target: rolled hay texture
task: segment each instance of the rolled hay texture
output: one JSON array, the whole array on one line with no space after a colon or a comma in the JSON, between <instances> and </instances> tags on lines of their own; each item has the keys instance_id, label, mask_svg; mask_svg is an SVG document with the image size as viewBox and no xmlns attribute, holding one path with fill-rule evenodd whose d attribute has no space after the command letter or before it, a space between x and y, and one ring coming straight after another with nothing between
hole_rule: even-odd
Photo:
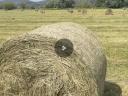
<instances>
[{"instance_id":1,"label":"rolled hay texture","mask_svg":"<svg viewBox=\"0 0 128 96\"><path fill-rule=\"evenodd\" d=\"M90 32L87 28L83 28L78 24L67 22L59 23L43 26L28 33L11 39L2 44L0 48L0 96L102 96L104 88L104 83L106 71L106 60L101 47L95 35ZM64 38L70 40L73 44L74 48L73 53L69 56L64 58L57 55L54 47L57 41Z\"/></svg>"}]
</instances>

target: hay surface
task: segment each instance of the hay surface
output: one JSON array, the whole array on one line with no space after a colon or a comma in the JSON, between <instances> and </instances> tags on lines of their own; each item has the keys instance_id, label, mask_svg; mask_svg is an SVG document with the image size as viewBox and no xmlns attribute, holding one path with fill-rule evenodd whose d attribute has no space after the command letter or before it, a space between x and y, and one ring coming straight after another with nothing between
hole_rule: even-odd
<instances>
[{"instance_id":1,"label":"hay surface","mask_svg":"<svg viewBox=\"0 0 128 96\"><path fill-rule=\"evenodd\" d=\"M58 24L53 24L41 27L29 33L10 40L6 42L1 46L0 51L0 96L101 96L103 92L104 86L104 82L106 70L106 61L99 43L98 42L95 36L85 28L84 28L77 24L71 23L56 23ZM73 54L69 57L66 58L60 57L55 53L54 45L59 39L63 39L64 38L71 40L74 46L74 50Z\"/></svg>"}]
</instances>

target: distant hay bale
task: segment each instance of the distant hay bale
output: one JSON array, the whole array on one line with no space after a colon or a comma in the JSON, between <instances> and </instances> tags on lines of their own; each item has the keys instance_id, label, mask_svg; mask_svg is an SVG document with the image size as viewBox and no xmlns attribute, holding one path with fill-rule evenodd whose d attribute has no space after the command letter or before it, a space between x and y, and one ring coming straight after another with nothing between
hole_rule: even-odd
<instances>
[{"instance_id":1,"label":"distant hay bale","mask_svg":"<svg viewBox=\"0 0 128 96\"><path fill-rule=\"evenodd\" d=\"M83 9L82 12L82 14L87 14L87 9Z\"/></svg>"},{"instance_id":2,"label":"distant hay bale","mask_svg":"<svg viewBox=\"0 0 128 96\"><path fill-rule=\"evenodd\" d=\"M123 10L122 15L123 16L127 16L128 12L127 8L124 7L123 9L122 7L122 12Z\"/></svg>"},{"instance_id":3,"label":"distant hay bale","mask_svg":"<svg viewBox=\"0 0 128 96\"><path fill-rule=\"evenodd\" d=\"M72 14L73 13L74 13L73 9L68 9L67 11Z\"/></svg>"},{"instance_id":4,"label":"distant hay bale","mask_svg":"<svg viewBox=\"0 0 128 96\"><path fill-rule=\"evenodd\" d=\"M79 9L76 11L80 13L81 11L81 9Z\"/></svg>"},{"instance_id":5,"label":"distant hay bale","mask_svg":"<svg viewBox=\"0 0 128 96\"><path fill-rule=\"evenodd\" d=\"M34 10L37 12L40 10L37 8Z\"/></svg>"},{"instance_id":6,"label":"distant hay bale","mask_svg":"<svg viewBox=\"0 0 128 96\"><path fill-rule=\"evenodd\" d=\"M108 8L105 13L105 15L113 15L113 12L111 8Z\"/></svg>"},{"instance_id":7,"label":"distant hay bale","mask_svg":"<svg viewBox=\"0 0 128 96\"><path fill-rule=\"evenodd\" d=\"M12 20L15 20L15 18L12 18Z\"/></svg>"},{"instance_id":8,"label":"distant hay bale","mask_svg":"<svg viewBox=\"0 0 128 96\"><path fill-rule=\"evenodd\" d=\"M0 48L0 96L102 96L104 89L104 84L106 69L106 60L101 47L96 37L87 29L80 26L80 25L68 22L69 23L60 23L43 26L31 32L11 39L5 42ZM73 42L74 48L73 53L68 57L61 57L56 54L54 47L57 41L64 38L65 38Z\"/></svg>"},{"instance_id":9,"label":"distant hay bale","mask_svg":"<svg viewBox=\"0 0 128 96\"><path fill-rule=\"evenodd\" d=\"M124 8L121 9L126 10L128 9L124 7Z\"/></svg>"},{"instance_id":10,"label":"distant hay bale","mask_svg":"<svg viewBox=\"0 0 128 96\"><path fill-rule=\"evenodd\" d=\"M39 13L45 14L45 10L43 9L39 11L41 12Z\"/></svg>"}]
</instances>

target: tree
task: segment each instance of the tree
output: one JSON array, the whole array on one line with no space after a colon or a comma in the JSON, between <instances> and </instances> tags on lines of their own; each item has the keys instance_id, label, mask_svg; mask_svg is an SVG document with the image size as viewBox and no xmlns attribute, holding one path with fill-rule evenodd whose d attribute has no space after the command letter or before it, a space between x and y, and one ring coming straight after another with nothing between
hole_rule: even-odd
<instances>
[{"instance_id":1,"label":"tree","mask_svg":"<svg viewBox=\"0 0 128 96\"><path fill-rule=\"evenodd\" d=\"M45 7L50 8L55 8L55 4L58 4L56 2L58 1L55 0L47 0L46 5L45 3Z\"/></svg>"},{"instance_id":2,"label":"tree","mask_svg":"<svg viewBox=\"0 0 128 96\"><path fill-rule=\"evenodd\" d=\"M80 8L89 7L101 7L114 8L118 8L126 6L127 8L128 4L128 0L48 0L46 6L52 8L71 8L75 6L76 7L82 7Z\"/></svg>"},{"instance_id":3,"label":"tree","mask_svg":"<svg viewBox=\"0 0 128 96\"><path fill-rule=\"evenodd\" d=\"M73 1L75 0L48 0L46 6L46 7L51 8L70 8L74 7L75 2Z\"/></svg>"},{"instance_id":4,"label":"tree","mask_svg":"<svg viewBox=\"0 0 128 96\"><path fill-rule=\"evenodd\" d=\"M27 8L27 5L25 3L21 3L20 6L21 9L23 10Z\"/></svg>"},{"instance_id":5,"label":"tree","mask_svg":"<svg viewBox=\"0 0 128 96\"><path fill-rule=\"evenodd\" d=\"M0 5L0 9L3 9L3 6L1 2Z\"/></svg>"},{"instance_id":6,"label":"tree","mask_svg":"<svg viewBox=\"0 0 128 96\"><path fill-rule=\"evenodd\" d=\"M105 7L105 4L106 0L97 0L96 2L96 6L99 7Z\"/></svg>"},{"instance_id":7,"label":"tree","mask_svg":"<svg viewBox=\"0 0 128 96\"><path fill-rule=\"evenodd\" d=\"M75 4L74 0L59 0L58 5L59 8L73 8L74 6L74 2Z\"/></svg>"},{"instance_id":8,"label":"tree","mask_svg":"<svg viewBox=\"0 0 128 96\"><path fill-rule=\"evenodd\" d=\"M122 0L106 0L105 5L107 6L105 7L114 8L120 8L124 6L124 2L126 1Z\"/></svg>"},{"instance_id":9,"label":"tree","mask_svg":"<svg viewBox=\"0 0 128 96\"><path fill-rule=\"evenodd\" d=\"M2 5L5 10L9 10L16 9L17 8L15 3L10 2L6 2L2 4Z\"/></svg>"}]
</instances>

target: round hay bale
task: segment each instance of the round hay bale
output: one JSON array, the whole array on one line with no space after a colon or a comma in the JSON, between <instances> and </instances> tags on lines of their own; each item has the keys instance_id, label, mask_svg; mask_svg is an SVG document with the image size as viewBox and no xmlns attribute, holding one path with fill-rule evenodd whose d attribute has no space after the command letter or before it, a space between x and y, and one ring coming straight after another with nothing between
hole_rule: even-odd
<instances>
[{"instance_id":1,"label":"round hay bale","mask_svg":"<svg viewBox=\"0 0 128 96\"><path fill-rule=\"evenodd\" d=\"M43 9L39 11L41 12L39 13L45 14L45 10Z\"/></svg>"},{"instance_id":2,"label":"round hay bale","mask_svg":"<svg viewBox=\"0 0 128 96\"><path fill-rule=\"evenodd\" d=\"M108 8L105 13L105 15L113 15L113 12L111 8Z\"/></svg>"},{"instance_id":3,"label":"round hay bale","mask_svg":"<svg viewBox=\"0 0 128 96\"><path fill-rule=\"evenodd\" d=\"M83 9L82 12L82 14L86 14L87 16L87 11L88 13L87 9Z\"/></svg>"},{"instance_id":4,"label":"round hay bale","mask_svg":"<svg viewBox=\"0 0 128 96\"><path fill-rule=\"evenodd\" d=\"M68 22L69 23L60 23L43 26L26 34L11 39L5 42L0 48L0 96L102 96L104 89L104 83L106 71L106 60L99 43L98 42L96 37L87 29L80 26L80 25ZM61 39L67 39L71 41L73 45L73 51L71 55L67 57L61 57L56 54L55 49L56 42Z\"/></svg>"},{"instance_id":5,"label":"round hay bale","mask_svg":"<svg viewBox=\"0 0 128 96\"><path fill-rule=\"evenodd\" d=\"M78 9L77 11L78 13L81 12L81 9Z\"/></svg>"},{"instance_id":6,"label":"round hay bale","mask_svg":"<svg viewBox=\"0 0 128 96\"><path fill-rule=\"evenodd\" d=\"M73 9L68 9L67 11L72 14L74 13Z\"/></svg>"}]
</instances>

